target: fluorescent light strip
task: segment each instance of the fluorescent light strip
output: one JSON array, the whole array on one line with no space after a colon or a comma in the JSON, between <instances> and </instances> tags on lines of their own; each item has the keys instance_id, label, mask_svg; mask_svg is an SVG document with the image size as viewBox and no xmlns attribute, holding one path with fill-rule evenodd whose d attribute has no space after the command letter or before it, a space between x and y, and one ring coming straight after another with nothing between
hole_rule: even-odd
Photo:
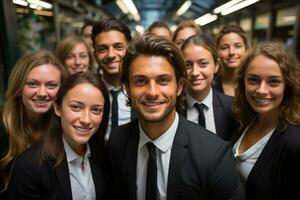
<instances>
[{"instance_id":1,"label":"fluorescent light strip","mask_svg":"<svg viewBox=\"0 0 300 200\"><path fill-rule=\"evenodd\" d=\"M233 6L232 7L225 10L220 13L223 15L227 15L243 8L253 4L259 1L260 0L246 0Z\"/></svg>"},{"instance_id":2,"label":"fluorescent light strip","mask_svg":"<svg viewBox=\"0 0 300 200\"><path fill-rule=\"evenodd\" d=\"M129 12L129 11L126 6L123 2L122 0L117 0L116 3L121 10L124 14L128 14Z\"/></svg>"},{"instance_id":3,"label":"fluorescent light strip","mask_svg":"<svg viewBox=\"0 0 300 200\"><path fill-rule=\"evenodd\" d=\"M19 5L24 6L28 6L28 2L27 2L23 0L13 0L13 3Z\"/></svg>"},{"instance_id":4,"label":"fluorescent light strip","mask_svg":"<svg viewBox=\"0 0 300 200\"><path fill-rule=\"evenodd\" d=\"M123 0L124 3L128 9L130 13L134 15L134 14L138 13L138 12L132 0Z\"/></svg>"},{"instance_id":5,"label":"fluorescent light strip","mask_svg":"<svg viewBox=\"0 0 300 200\"><path fill-rule=\"evenodd\" d=\"M210 13L208 13L196 19L195 22L196 23L200 25L204 25L216 20L218 18L217 15L213 15Z\"/></svg>"},{"instance_id":6,"label":"fluorescent light strip","mask_svg":"<svg viewBox=\"0 0 300 200\"><path fill-rule=\"evenodd\" d=\"M27 0L28 3L37 5L47 9L52 9L52 4L42 1L38 0Z\"/></svg>"},{"instance_id":7,"label":"fluorescent light strip","mask_svg":"<svg viewBox=\"0 0 300 200\"><path fill-rule=\"evenodd\" d=\"M192 1L188 0L189 1L185 1L185 3L180 7L176 13L177 16L179 16L185 13L190 7L192 3Z\"/></svg>"},{"instance_id":8,"label":"fluorescent light strip","mask_svg":"<svg viewBox=\"0 0 300 200\"><path fill-rule=\"evenodd\" d=\"M214 9L213 11L215 14L220 13L224 10L244 0L232 0Z\"/></svg>"}]
</instances>

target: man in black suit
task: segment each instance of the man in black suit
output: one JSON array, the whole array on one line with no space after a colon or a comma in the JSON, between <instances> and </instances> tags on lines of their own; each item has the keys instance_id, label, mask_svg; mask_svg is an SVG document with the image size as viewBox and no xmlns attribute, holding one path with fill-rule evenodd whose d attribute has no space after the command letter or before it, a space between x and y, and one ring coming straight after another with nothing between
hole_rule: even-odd
<instances>
[{"instance_id":1,"label":"man in black suit","mask_svg":"<svg viewBox=\"0 0 300 200\"><path fill-rule=\"evenodd\" d=\"M178 48L170 41L162 37L151 35L145 35L130 44L123 59L121 70L121 80L127 91L129 103L139 115L137 120L121 126L113 130L108 146L108 154L111 173L111 180L114 199L148 200L165 199L171 200L180 199L186 200L199 199L203 200L210 199L215 200L224 199L243 199L242 187L235 169L234 161L230 144L222 140L201 126L188 121L177 113L175 108L183 104L181 94L184 88L184 78L186 77L183 59Z\"/></svg>"}]
</instances>

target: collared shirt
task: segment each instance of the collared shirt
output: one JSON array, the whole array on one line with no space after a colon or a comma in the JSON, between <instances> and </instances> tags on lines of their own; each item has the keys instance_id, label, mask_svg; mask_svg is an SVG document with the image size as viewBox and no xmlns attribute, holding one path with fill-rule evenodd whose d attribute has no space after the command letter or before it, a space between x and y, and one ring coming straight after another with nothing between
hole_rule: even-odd
<instances>
[{"instance_id":1,"label":"collared shirt","mask_svg":"<svg viewBox=\"0 0 300 200\"><path fill-rule=\"evenodd\" d=\"M126 90L123 90L118 93L118 125L121 125L127 123L131 121L131 110L130 106L125 105L127 104ZM105 137L105 141L107 142L109 138L111 132L111 128L112 120L111 122L112 114L112 94L108 91L115 90L119 90L122 88L116 88L108 83L103 79L109 94L110 104L110 110L108 126L106 132Z\"/></svg>"},{"instance_id":2,"label":"collared shirt","mask_svg":"<svg viewBox=\"0 0 300 200\"><path fill-rule=\"evenodd\" d=\"M188 120L198 124L198 119L199 113L197 109L194 105L196 103L203 103L206 107L204 110L204 112L206 128L207 129L214 133L216 133L215 121L214 119L213 100L213 91L211 87L210 90L208 94L204 99L202 102L199 102L192 97L187 93L187 117Z\"/></svg>"},{"instance_id":3,"label":"collared shirt","mask_svg":"<svg viewBox=\"0 0 300 200\"><path fill-rule=\"evenodd\" d=\"M84 157L80 156L74 152L67 142L63 139L64 147L69 170L70 181L71 185L72 197L73 200L95 200L96 198L95 187L89 161L90 155L90 148L88 144L87 145L87 149L85 154Z\"/></svg>"},{"instance_id":4,"label":"collared shirt","mask_svg":"<svg viewBox=\"0 0 300 200\"><path fill-rule=\"evenodd\" d=\"M260 155L264 148L266 144L269 140L273 133L275 129L275 128L270 131L263 137L249 148L245 151L243 153L239 153L239 150L241 142L247 132L249 128L252 125L253 121L244 131L240 137L236 142L233 147L234 156L236 159L236 164L237 170L239 173L241 180L241 181L246 188L246 183L249 175L252 169Z\"/></svg>"},{"instance_id":5,"label":"collared shirt","mask_svg":"<svg viewBox=\"0 0 300 200\"><path fill-rule=\"evenodd\" d=\"M155 146L156 147L157 163L157 179L158 195L157 200L167 200L167 190L169 166L172 146L178 126L179 118L177 113L174 121L170 128L158 138L152 141ZM147 142L151 141L151 140L142 129L139 124L140 136L138 148L137 165L137 182L136 180L137 188L137 200L145 200L146 188L147 167L149 155L148 150L146 144Z\"/></svg>"}]
</instances>

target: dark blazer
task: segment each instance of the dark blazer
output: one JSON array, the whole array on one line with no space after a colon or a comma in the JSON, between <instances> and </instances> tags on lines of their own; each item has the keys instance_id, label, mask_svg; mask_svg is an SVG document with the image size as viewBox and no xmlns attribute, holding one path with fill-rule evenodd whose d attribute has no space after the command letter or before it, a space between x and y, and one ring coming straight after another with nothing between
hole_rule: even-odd
<instances>
[{"instance_id":1,"label":"dark blazer","mask_svg":"<svg viewBox=\"0 0 300 200\"><path fill-rule=\"evenodd\" d=\"M216 134L220 137L225 140L229 140L232 136L234 133L237 124L233 117L232 106L233 97L228 96L221 93L214 89L213 90L213 101L212 99L214 114L214 119L216 130ZM181 113L185 116L187 116L187 112L185 109L185 111Z\"/></svg>"},{"instance_id":2,"label":"dark blazer","mask_svg":"<svg viewBox=\"0 0 300 200\"><path fill-rule=\"evenodd\" d=\"M232 153L231 145L197 124L190 122L183 117L179 115L179 122L175 137L173 142L170 160L167 191L167 199L170 200L205 200L209 199L213 200L228 199L232 200L234 199L239 200L243 199L242 187L237 174ZM139 135L139 130L138 121L135 121L116 128L112 133L108 146L108 155L111 172L111 178L114 200L136 200L136 193L137 189L136 182L136 170Z\"/></svg>"},{"instance_id":3,"label":"dark blazer","mask_svg":"<svg viewBox=\"0 0 300 200\"><path fill-rule=\"evenodd\" d=\"M286 200L299 200L300 198L300 126L289 125L285 130L281 126L277 127L261 153L258 159L254 165L248 177L246 184L246 199L249 200ZM237 140L241 134L241 133L233 138L233 143Z\"/></svg>"},{"instance_id":4,"label":"dark blazer","mask_svg":"<svg viewBox=\"0 0 300 200\"><path fill-rule=\"evenodd\" d=\"M35 199L72 200L72 196L70 179L67 161L64 158L62 165L56 169L54 169L55 160L40 162L36 159L36 154L38 150L37 145L27 151L20 155L16 160L11 180L8 187L8 193L9 199L15 200L16 199L24 199L33 200ZM105 195L107 195L108 183L107 185L106 177L102 169L95 164L90 157L90 162L91 170L95 187L96 199L110 199ZM92 152L91 152L91 156L95 156Z\"/></svg>"}]
</instances>

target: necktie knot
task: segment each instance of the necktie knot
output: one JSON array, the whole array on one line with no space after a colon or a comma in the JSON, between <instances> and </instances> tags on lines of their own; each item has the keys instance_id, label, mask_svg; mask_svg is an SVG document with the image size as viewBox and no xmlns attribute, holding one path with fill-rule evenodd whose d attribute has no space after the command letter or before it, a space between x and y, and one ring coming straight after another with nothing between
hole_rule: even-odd
<instances>
[{"instance_id":1,"label":"necktie knot","mask_svg":"<svg viewBox=\"0 0 300 200\"><path fill-rule=\"evenodd\" d=\"M149 152L149 156L157 158L156 157L156 148L154 144L150 142L149 141L146 145Z\"/></svg>"},{"instance_id":2,"label":"necktie knot","mask_svg":"<svg viewBox=\"0 0 300 200\"><path fill-rule=\"evenodd\" d=\"M203 125L201 126L206 127L205 117L204 113L204 109L207 107L202 103L201 104L199 103L195 103L194 105L198 111L199 113L198 120L198 124Z\"/></svg>"}]
</instances>

